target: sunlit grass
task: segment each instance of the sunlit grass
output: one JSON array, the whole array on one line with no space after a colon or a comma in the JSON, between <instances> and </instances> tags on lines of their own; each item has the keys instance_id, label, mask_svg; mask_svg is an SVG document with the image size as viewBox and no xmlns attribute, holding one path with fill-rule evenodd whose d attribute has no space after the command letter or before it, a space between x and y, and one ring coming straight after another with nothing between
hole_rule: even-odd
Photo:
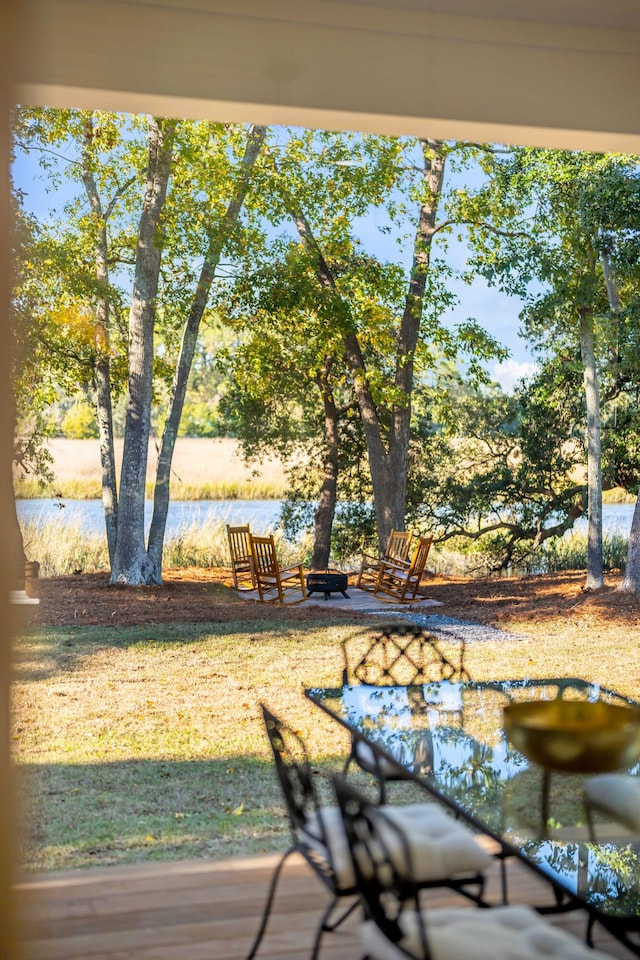
<instances>
[{"instance_id":1,"label":"sunlit grass","mask_svg":"<svg viewBox=\"0 0 640 960\"><path fill-rule=\"evenodd\" d=\"M66 521L61 518L28 521L22 524L26 556L39 562L41 576L58 576L76 572L96 572L109 570L105 534L84 532L79 521ZM163 561L164 568L205 567L224 567L230 564L226 531L227 519L223 519L188 525L165 541ZM526 561L516 573L534 573L587 569L587 536L580 532L571 532L564 537L550 542ZM436 546L430 551L427 566L432 573L469 577L485 576L489 560L478 552L464 553L445 546ZM615 533L604 537L604 570L624 569L629 539ZM283 564L309 560L311 553L311 537L298 544L292 544L277 530L274 534L280 559ZM344 569L357 568L359 560L355 557L342 563Z\"/></svg>"},{"instance_id":2,"label":"sunlit grass","mask_svg":"<svg viewBox=\"0 0 640 960\"><path fill-rule=\"evenodd\" d=\"M61 517L43 522L36 520L28 521L22 525L24 544L27 557L40 563L40 576L46 577L66 575L79 572L89 573L109 570L109 561L105 533L90 534L83 530L80 521L66 521ZM225 519L190 525L166 540L163 555L163 567L168 568L201 567L228 567L230 563ZM281 532L275 531L274 536L279 557L283 565L300 561L301 545L293 545L284 539Z\"/></svg>"},{"instance_id":3,"label":"sunlit grass","mask_svg":"<svg viewBox=\"0 0 640 960\"><path fill-rule=\"evenodd\" d=\"M241 461L239 444L231 438L202 439L178 438L172 464L171 487L171 498L175 500L234 499L282 499L285 488L285 477L282 463L276 460L266 460L257 467L248 466ZM30 477L16 476L14 484L17 498L97 499L101 498L101 473L98 440L52 439L49 444L53 460L54 481L44 488ZM147 497L152 498L158 450L154 441L150 446L147 476ZM116 462L120 465L122 454L122 440L116 440Z\"/></svg>"},{"instance_id":4,"label":"sunlit grass","mask_svg":"<svg viewBox=\"0 0 640 960\"><path fill-rule=\"evenodd\" d=\"M263 500L282 499L284 495L284 484L265 481L248 481L225 482L183 483L174 480L171 486L171 499L175 501L235 500ZM16 499L61 499L82 500L101 499L102 491L98 479L88 479L57 479L53 484L42 486L32 479L18 480L14 485ZM153 483L147 483L145 491L146 499L152 499L154 492Z\"/></svg>"},{"instance_id":5,"label":"sunlit grass","mask_svg":"<svg viewBox=\"0 0 640 960\"><path fill-rule=\"evenodd\" d=\"M329 619L308 624L277 621L227 624L150 625L133 628L38 628L17 643L12 744L20 776L24 840L21 864L32 871L181 857L234 855L285 848L287 831L284 808L260 714L261 701L282 717L307 741L315 771L341 770L349 746L346 732L304 697L304 687L339 685L342 667L341 639L358 627ZM552 630L548 635L468 644L465 663L474 680L579 675L633 695L637 680L627 667L635 651L633 636L604 638L595 631L582 632L576 642L559 644Z\"/></svg>"}]
</instances>

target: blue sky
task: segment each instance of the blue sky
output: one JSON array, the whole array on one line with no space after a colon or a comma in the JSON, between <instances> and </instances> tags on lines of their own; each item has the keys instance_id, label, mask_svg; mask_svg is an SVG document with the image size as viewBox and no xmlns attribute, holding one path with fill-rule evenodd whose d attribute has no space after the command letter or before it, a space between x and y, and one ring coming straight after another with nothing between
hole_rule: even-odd
<instances>
[{"instance_id":1,"label":"blue sky","mask_svg":"<svg viewBox=\"0 0 640 960\"><path fill-rule=\"evenodd\" d=\"M471 317L475 318L489 333L508 348L511 357L500 364L492 362L488 365L491 376L499 382L505 390L510 390L518 378L532 372L534 362L525 342L518 334L521 303L517 298L509 297L491 287L479 276L469 285L455 278L449 285L458 298L459 304L445 316L445 322L453 326ZM40 221L50 217L56 209L61 210L69 194L49 192L35 153L27 154L20 153L13 167L15 185L25 193L25 205ZM361 224L361 231L364 247L371 253L383 259L397 258L397 248L392 237L379 231L377 223L378 217L375 212ZM451 240L445 259L457 270L464 270L467 250L466 243ZM449 182L478 180L478 174L467 171L463 174L449 174Z\"/></svg>"}]
</instances>

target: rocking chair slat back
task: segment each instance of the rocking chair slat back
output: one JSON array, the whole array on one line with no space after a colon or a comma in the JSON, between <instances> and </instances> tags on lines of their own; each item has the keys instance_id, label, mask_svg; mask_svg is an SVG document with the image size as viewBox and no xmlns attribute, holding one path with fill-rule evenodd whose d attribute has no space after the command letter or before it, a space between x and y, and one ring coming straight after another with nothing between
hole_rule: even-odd
<instances>
[{"instance_id":1,"label":"rocking chair slat back","mask_svg":"<svg viewBox=\"0 0 640 960\"><path fill-rule=\"evenodd\" d=\"M380 567L382 561L398 562L402 563L407 560L412 540L412 533L404 531L392 530L387 545L384 557L380 558L369 554L363 554L360 569L356 583L357 587L371 590L375 588Z\"/></svg>"},{"instance_id":2,"label":"rocking chair slat back","mask_svg":"<svg viewBox=\"0 0 640 960\"><path fill-rule=\"evenodd\" d=\"M250 525L234 526L227 525L226 529L229 546L233 579L236 590L250 590L255 589L255 580L250 541Z\"/></svg>"},{"instance_id":3,"label":"rocking chair slat back","mask_svg":"<svg viewBox=\"0 0 640 960\"><path fill-rule=\"evenodd\" d=\"M384 593L394 600L403 601L410 601L416 598L418 590L425 568L433 538L429 536L419 538L411 561L381 561L374 593Z\"/></svg>"},{"instance_id":4,"label":"rocking chair slat back","mask_svg":"<svg viewBox=\"0 0 640 960\"><path fill-rule=\"evenodd\" d=\"M302 565L296 565L288 567L279 567L273 535L262 537L250 535L251 554L253 559L253 570L261 602L285 603L285 597L289 597L295 593L297 599L289 599L289 603L297 603L306 600L306 591Z\"/></svg>"}]
</instances>

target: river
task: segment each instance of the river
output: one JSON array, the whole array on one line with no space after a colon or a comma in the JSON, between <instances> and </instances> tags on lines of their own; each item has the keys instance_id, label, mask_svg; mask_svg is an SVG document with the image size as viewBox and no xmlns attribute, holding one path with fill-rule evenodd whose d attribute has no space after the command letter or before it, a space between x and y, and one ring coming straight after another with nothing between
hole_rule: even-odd
<instances>
[{"instance_id":1,"label":"river","mask_svg":"<svg viewBox=\"0 0 640 960\"><path fill-rule=\"evenodd\" d=\"M277 525L281 502L277 500L200 500L196 501L174 501L169 504L165 537L172 538L193 526L200 527L207 523L220 522L236 525L249 523L256 534L270 533ZM80 525L81 529L88 534L104 533L104 517L101 500L70 500L34 499L17 501L18 517L22 523L33 522L41 524L63 520L67 523ZM145 503L145 519L147 532L150 524L153 506L151 500Z\"/></svg>"},{"instance_id":2,"label":"river","mask_svg":"<svg viewBox=\"0 0 640 960\"><path fill-rule=\"evenodd\" d=\"M186 529L217 521L234 525L249 523L255 533L262 534L271 532L277 525L281 502L277 500L204 500L200 501L170 501L166 531L167 538L173 538ZM88 534L103 533L104 521L101 501L97 500L70 500L34 499L17 501L18 515L22 523L33 521L41 524L60 520L81 526L82 530ZM619 533L628 537L634 509L634 504L604 504L603 509L603 524L605 533ZM148 500L145 511L147 530L151 519L152 503ZM586 519L579 519L574 526L576 530L586 530Z\"/></svg>"}]
</instances>

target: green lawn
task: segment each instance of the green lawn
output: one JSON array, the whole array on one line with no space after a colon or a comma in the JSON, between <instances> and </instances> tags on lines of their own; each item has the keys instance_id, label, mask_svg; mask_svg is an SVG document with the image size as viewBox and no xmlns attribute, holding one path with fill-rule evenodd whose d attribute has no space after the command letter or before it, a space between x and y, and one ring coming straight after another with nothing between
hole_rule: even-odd
<instances>
[{"instance_id":1,"label":"green lawn","mask_svg":"<svg viewBox=\"0 0 640 960\"><path fill-rule=\"evenodd\" d=\"M46 870L177 857L222 856L285 848L287 825L258 706L263 701L304 736L319 771L341 767L348 745L347 734L302 696L305 686L338 685L342 667L340 640L355 627L329 621L321 623L278 623L171 625L136 628L38 629L18 642L16 656L13 745L18 769L23 824L23 864L27 870ZM474 679L577 674L587 676L597 668L597 677L613 676L623 654L619 645L603 651L596 637L560 654L552 636L542 641L524 640L470 645L465 663Z\"/></svg>"}]
</instances>

